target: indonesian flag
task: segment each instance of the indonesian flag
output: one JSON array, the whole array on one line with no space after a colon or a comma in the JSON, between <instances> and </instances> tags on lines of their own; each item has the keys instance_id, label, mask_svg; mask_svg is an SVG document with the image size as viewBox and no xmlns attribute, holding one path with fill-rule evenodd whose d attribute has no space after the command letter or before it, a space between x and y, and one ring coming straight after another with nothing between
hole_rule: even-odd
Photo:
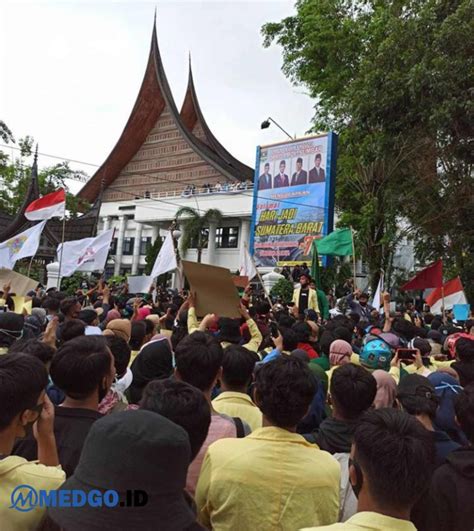
<instances>
[{"instance_id":1,"label":"indonesian flag","mask_svg":"<svg viewBox=\"0 0 474 531\"><path fill-rule=\"evenodd\" d=\"M25 212L25 217L29 220L47 220L55 217L59 217L63 218L65 214L65 204L66 198L64 189L60 189L57 191L46 195L30 203Z\"/></svg>"},{"instance_id":2,"label":"indonesian flag","mask_svg":"<svg viewBox=\"0 0 474 531\"><path fill-rule=\"evenodd\" d=\"M467 300L463 290L463 286L459 277L457 277L443 284L444 292L444 302L445 310L451 310L455 304L467 304ZM435 288L426 298L426 302L430 307L431 313L436 314L442 314L442 288Z\"/></svg>"},{"instance_id":3,"label":"indonesian flag","mask_svg":"<svg viewBox=\"0 0 474 531\"><path fill-rule=\"evenodd\" d=\"M443 265L441 260L439 260L418 273L415 277L401 287L401 290L405 291L412 290L421 290L431 288L440 288L443 284Z\"/></svg>"}]
</instances>

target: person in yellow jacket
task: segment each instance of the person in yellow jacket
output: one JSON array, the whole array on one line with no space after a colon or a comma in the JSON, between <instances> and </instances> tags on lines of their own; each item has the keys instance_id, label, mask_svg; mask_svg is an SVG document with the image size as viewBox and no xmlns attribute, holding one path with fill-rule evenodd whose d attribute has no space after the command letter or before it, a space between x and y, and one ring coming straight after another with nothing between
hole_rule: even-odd
<instances>
[{"instance_id":1,"label":"person in yellow jacket","mask_svg":"<svg viewBox=\"0 0 474 531\"><path fill-rule=\"evenodd\" d=\"M198 321L195 308L195 294L190 294L189 298L188 321L187 319L188 333L190 334L196 331L206 331L208 327L217 317L213 314L209 314L204 317L200 324ZM245 306L241 304L239 310L241 315L247 323L251 338L250 341L242 345L244 348L257 353L263 338L256 323L250 316ZM238 344L239 338L236 336L234 341L227 341L227 338L220 341L222 348L225 348L233 344ZM230 318L228 321L232 321Z\"/></svg>"},{"instance_id":2,"label":"person in yellow jacket","mask_svg":"<svg viewBox=\"0 0 474 531\"><path fill-rule=\"evenodd\" d=\"M293 302L294 306L293 312L298 315L302 315L309 309L316 311L319 315L320 311L318 301L317 292L309 287L310 279L307 274L302 274L299 279L300 287L294 290L292 302Z\"/></svg>"}]
</instances>

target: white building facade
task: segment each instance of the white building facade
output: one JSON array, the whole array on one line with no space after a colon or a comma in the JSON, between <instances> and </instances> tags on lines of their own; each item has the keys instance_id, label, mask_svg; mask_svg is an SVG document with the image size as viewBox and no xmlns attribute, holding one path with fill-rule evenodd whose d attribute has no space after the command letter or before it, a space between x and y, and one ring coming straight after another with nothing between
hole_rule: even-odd
<instances>
[{"instance_id":1,"label":"white building facade","mask_svg":"<svg viewBox=\"0 0 474 531\"><path fill-rule=\"evenodd\" d=\"M183 197L180 191L172 192L147 198L128 201L110 202L103 203L100 212L99 232L114 228L115 232L113 242L106 269L106 275L138 275L143 273L146 265L145 258L147 250L159 237L163 238L174 220L180 207L190 207L201 212L211 209L219 209L224 217L219 224L211 224L208 229L207 245L202 252L202 262L227 268L234 272L239 269L244 248L249 245L250 235L253 191L250 187L245 190L191 195ZM193 261L197 260L197 249L190 248L185 255L180 251L182 258Z\"/></svg>"}]
</instances>

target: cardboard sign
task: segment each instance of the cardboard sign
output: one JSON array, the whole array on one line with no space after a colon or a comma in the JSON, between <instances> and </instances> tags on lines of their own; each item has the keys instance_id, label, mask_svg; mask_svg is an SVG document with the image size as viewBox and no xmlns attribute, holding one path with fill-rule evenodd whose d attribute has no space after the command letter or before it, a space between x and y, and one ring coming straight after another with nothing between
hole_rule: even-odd
<instances>
[{"instance_id":1,"label":"cardboard sign","mask_svg":"<svg viewBox=\"0 0 474 531\"><path fill-rule=\"evenodd\" d=\"M248 276L240 276L234 275L232 278L234 285L238 288L240 288L245 289L249 282L249 280Z\"/></svg>"},{"instance_id":2,"label":"cardboard sign","mask_svg":"<svg viewBox=\"0 0 474 531\"><path fill-rule=\"evenodd\" d=\"M32 300L30 299L26 301L24 296L13 296L12 298L13 300L15 309L14 310L15 313L20 314L26 313L27 315L31 315L32 307Z\"/></svg>"},{"instance_id":3,"label":"cardboard sign","mask_svg":"<svg viewBox=\"0 0 474 531\"><path fill-rule=\"evenodd\" d=\"M140 276L128 276L127 278L128 288L128 292L132 294L144 293L144 294L148 293L151 285L152 285L153 279L151 276L142 275Z\"/></svg>"},{"instance_id":4,"label":"cardboard sign","mask_svg":"<svg viewBox=\"0 0 474 531\"><path fill-rule=\"evenodd\" d=\"M10 293L14 293L17 295L25 295L31 290L35 290L38 286L39 282L21 274L8 269L0 269L0 290L2 290L4 285L10 283L11 287Z\"/></svg>"},{"instance_id":5,"label":"cardboard sign","mask_svg":"<svg viewBox=\"0 0 474 531\"><path fill-rule=\"evenodd\" d=\"M220 317L238 318L240 316L239 309L240 300L229 270L224 268L203 264L185 261L181 261L184 273L191 287L191 290L196 293L196 313L198 317L202 317L210 313L214 313Z\"/></svg>"},{"instance_id":6,"label":"cardboard sign","mask_svg":"<svg viewBox=\"0 0 474 531\"><path fill-rule=\"evenodd\" d=\"M454 304L453 307L453 311L456 321L464 321L468 320L470 311L470 304Z\"/></svg>"}]
</instances>

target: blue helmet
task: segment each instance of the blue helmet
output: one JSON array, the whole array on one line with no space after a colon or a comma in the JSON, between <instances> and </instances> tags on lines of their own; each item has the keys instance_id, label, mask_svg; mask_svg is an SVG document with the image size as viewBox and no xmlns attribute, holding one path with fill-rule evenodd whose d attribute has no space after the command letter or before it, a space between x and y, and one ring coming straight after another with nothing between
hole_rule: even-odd
<instances>
[{"instance_id":1,"label":"blue helmet","mask_svg":"<svg viewBox=\"0 0 474 531\"><path fill-rule=\"evenodd\" d=\"M392 352L390 347L383 339L370 339L363 347L360 353L360 361L361 365L370 370L382 369L383 370L389 370L392 357Z\"/></svg>"}]
</instances>

